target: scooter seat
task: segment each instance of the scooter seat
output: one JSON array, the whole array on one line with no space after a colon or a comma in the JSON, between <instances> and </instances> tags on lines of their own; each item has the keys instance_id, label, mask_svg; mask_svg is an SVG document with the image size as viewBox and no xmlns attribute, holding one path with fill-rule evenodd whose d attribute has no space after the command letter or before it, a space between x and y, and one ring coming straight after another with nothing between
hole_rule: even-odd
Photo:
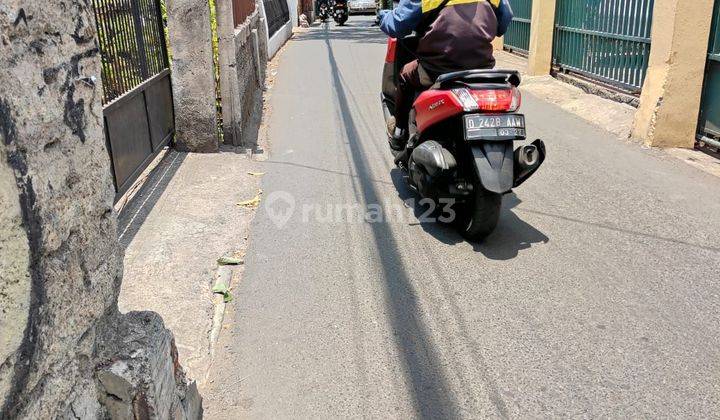
<instances>
[{"instance_id":1,"label":"scooter seat","mask_svg":"<svg viewBox=\"0 0 720 420\"><path fill-rule=\"evenodd\" d=\"M509 83L514 86L519 86L521 81L520 72L513 70L479 69L469 70L446 73L439 76L432 88L436 89L445 87L457 82L465 85L494 83L505 84Z\"/></svg>"}]
</instances>

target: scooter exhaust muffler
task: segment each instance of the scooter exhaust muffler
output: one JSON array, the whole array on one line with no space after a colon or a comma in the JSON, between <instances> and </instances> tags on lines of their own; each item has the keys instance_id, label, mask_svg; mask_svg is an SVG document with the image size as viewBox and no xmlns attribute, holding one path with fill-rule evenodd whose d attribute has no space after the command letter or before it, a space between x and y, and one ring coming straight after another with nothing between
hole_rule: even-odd
<instances>
[{"instance_id":1,"label":"scooter exhaust muffler","mask_svg":"<svg viewBox=\"0 0 720 420\"><path fill-rule=\"evenodd\" d=\"M543 141L539 139L530 144L521 146L514 151L514 183L513 188L520 186L523 183L538 170L543 163L546 157L546 149Z\"/></svg>"},{"instance_id":2,"label":"scooter exhaust muffler","mask_svg":"<svg viewBox=\"0 0 720 420\"><path fill-rule=\"evenodd\" d=\"M523 169L530 169L538 165L540 158L540 154L536 146L532 144L519 147L515 152L515 160L518 165Z\"/></svg>"}]
</instances>

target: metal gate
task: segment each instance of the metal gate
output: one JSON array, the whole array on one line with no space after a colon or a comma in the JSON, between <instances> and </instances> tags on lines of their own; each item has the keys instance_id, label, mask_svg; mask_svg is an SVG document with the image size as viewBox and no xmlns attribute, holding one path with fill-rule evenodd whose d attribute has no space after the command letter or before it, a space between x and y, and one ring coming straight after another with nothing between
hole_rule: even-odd
<instances>
[{"instance_id":1,"label":"metal gate","mask_svg":"<svg viewBox=\"0 0 720 420\"><path fill-rule=\"evenodd\" d=\"M701 108L699 128L700 134L716 139L720 139L720 1L715 1L715 9L711 34L703 95L703 100Z\"/></svg>"},{"instance_id":2,"label":"metal gate","mask_svg":"<svg viewBox=\"0 0 720 420\"><path fill-rule=\"evenodd\" d=\"M558 0L556 12L553 57L553 64L562 70L575 72L634 93L640 92L646 73L650 49L650 36L654 0Z\"/></svg>"},{"instance_id":3,"label":"metal gate","mask_svg":"<svg viewBox=\"0 0 720 420\"><path fill-rule=\"evenodd\" d=\"M504 37L504 44L506 48L512 51L518 51L522 53L527 54L529 47L531 23L532 5L532 0L509 0L514 13L514 17Z\"/></svg>"},{"instance_id":4,"label":"metal gate","mask_svg":"<svg viewBox=\"0 0 720 420\"><path fill-rule=\"evenodd\" d=\"M163 147L168 144L174 133L174 116L168 56L165 39L161 0L93 0L101 54L105 135L111 159L117 197L125 193L137 178Z\"/></svg>"},{"instance_id":5,"label":"metal gate","mask_svg":"<svg viewBox=\"0 0 720 420\"><path fill-rule=\"evenodd\" d=\"M266 16L268 23L268 37L271 37L290 20L288 5L287 0L265 0L264 5L265 3Z\"/></svg>"}]
</instances>

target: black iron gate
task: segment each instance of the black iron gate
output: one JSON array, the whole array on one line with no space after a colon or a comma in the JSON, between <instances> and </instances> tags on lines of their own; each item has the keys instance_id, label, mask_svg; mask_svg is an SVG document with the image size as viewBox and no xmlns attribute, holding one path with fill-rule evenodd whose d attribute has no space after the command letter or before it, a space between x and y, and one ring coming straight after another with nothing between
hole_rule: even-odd
<instances>
[{"instance_id":1,"label":"black iron gate","mask_svg":"<svg viewBox=\"0 0 720 420\"><path fill-rule=\"evenodd\" d=\"M106 139L111 158L117 197L125 193L137 178L163 147L169 143L174 133L174 117L168 56L165 39L161 0L93 0L102 59L103 109Z\"/></svg>"},{"instance_id":2,"label":"black iron gate","mask_svg":"<svg viewBox=\"0 0 720 420\"><path fill-rule=\"evenodd\" d=\"M264 4L266 12L266 16L268 23L268 37L271 37L290 20L288 5L286 0L265 0Z\"/></svg>"}]
</instances>

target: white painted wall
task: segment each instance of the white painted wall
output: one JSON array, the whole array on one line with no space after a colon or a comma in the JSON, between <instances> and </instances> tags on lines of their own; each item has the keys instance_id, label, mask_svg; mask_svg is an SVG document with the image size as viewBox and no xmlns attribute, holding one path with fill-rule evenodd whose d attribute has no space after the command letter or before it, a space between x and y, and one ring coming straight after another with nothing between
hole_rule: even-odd
<instances>
[{"instance_id":1,"label":"white painted wall","mask_svg":"<svg viewBox=\"0 0 720 420\"><path fill-rule=\"evenodd\" d=\"M289 10L290 14L290 22L292 23L292 27L297 27L299 18L298 11L298 0L287 0Z\"/></svg>"},{"instance_id":2,"label":"white painted wall","mask_svg":"<svg viewBox=\"0 0 720 420\"><path fill-rule=\"evenodd\" d=\"M292 35L293 22L297 22L297 0L295 0L295 9L290 9L290 20L271 37L269 38L267 43L268 49L268 60L272 59L277 52ZM265 33L269 34L268 20L267 20L264 1L259 1L261 14L266 29ZM295 18L293 19L293 10ZM292 5L288 4L289 8ZM292 1L294 0L287 0Z\"/></svg>"}]
</instances>

